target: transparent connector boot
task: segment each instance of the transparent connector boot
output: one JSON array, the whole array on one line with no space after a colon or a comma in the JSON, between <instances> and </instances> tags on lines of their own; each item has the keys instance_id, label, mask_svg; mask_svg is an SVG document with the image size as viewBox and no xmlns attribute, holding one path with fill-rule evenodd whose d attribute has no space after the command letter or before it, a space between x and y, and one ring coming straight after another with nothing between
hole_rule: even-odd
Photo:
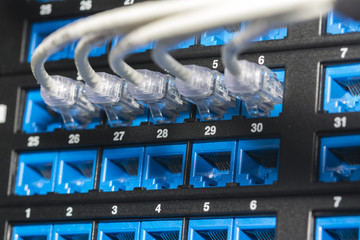
<instances>
[{"instance_id":1,"label":"transparent connector boot","mask_svg":"<svg viewBox=\"0 0 360 240\"><path fill-rule=\"evenodd\" d=\"M233 108L236 104L236 99L230 95L225 87L224 82L223 75L216 71L211 70L207 68L194 65L185 66L192 71L192 78L186 81L176 77L175 81L176 87L180 93L182 95L188 100L197 105L198 111L202 120L215 120L222 119L228 108Z\"/></svg>"},{"instance_id":2,"label":"transparent connector boot","mask_svg":"<svg viewBox=\"0 0 360 240\"><path fill-rule=\"evenodd\" d=\"M56 92L49 92L41 86L41 95L44 100L46 104L56 111L60 113L62 117L66 128L71 129L82 128L86 128L93 118L98 118L100 113L98 108L89 101L84 94L84 84L62 76L51 76L55 80L56 86Z\"/></svg>"},{"instance_id":3,"label":"transparent connector boot","mask_svg":"<svg viewBox=\"0 0 360 240\"><path fill-rule=\"evenodd\" d=\"M105 73L97 73L101 80L100 84L98 84L97 88L92 88L86 84L85 89L85 93L88 98L92 103L100 105L105 111L109 122L111 126L126 126L131 125L136 116L144 113L144 107L140 104L132 97L128 91L127 85L124 80L117 77L113 75Z\"/></svg>"},{"instance_id":4,"label":"transparent connector boot","mask_svg":"<svg viewBox=\"0 0 360 240\"><path fill-rule=\"evenodd\" d=\"M186 111L188 103L181 96L177 91L174 85L174 80L170 75L166 75L148 70L145 69L137 71L143 75L143 79L140 85L136 86L134 84L128 83L128 89L131 94L136 100L140 101L149 108L155 123L166 123L175 122L177 117L180 115L180 112Z\"/></svg>"},{"instance_id":5,"label":"transparent connector boot","mask_svg":"<svg viewBox=\"0 0 360 240\"><path fill-rule=\"evenodd\" d=\"M235 96L241 99L244 103L250 116L254 117L263 116L269 116L271 111L276 104L282 104L283 100L283 94L284 90L283 83L278 80L275 73L265 66L261 66L255 63L252 63L245 60L239 60L239 64L241 65L241 71L240 75L233 75L225 68L225 80L226 88Z\"/></svg>"}]
</instances>

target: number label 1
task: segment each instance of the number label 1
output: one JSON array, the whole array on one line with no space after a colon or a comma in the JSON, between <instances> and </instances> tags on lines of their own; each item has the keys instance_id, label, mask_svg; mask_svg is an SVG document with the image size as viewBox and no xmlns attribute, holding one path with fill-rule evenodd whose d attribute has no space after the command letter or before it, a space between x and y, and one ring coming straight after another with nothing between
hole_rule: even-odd
<instances>
[{"instance_id":1,"label":"number label 1","mask_svg":"<svg viewBox=\"0 0 360 240\"><path fill-rule=\"evenodd\" d=\"M334 203L334 208L338 208L339 207L342 200L342 196L335 196L333 197Z\"/></svg>"},{"instance_id":2,"label":"number label 1","mask_svg":"<svg viewBox=\"0 0 360 240\"><path fill-rule=\"evenodd\" d=\"M69 137L68 144L78 144L80 141L80 134L70 134Z\"/></svg>"},{"instance_id":3,"label":"number label 1","mask_svg":"<svg viewBox=\"0 0 360 240\"><path fill-rule=\"evenodd\" d=\"M158 129L157 132L157 137L155 137L159 139L160 138L167 138L168 136L168 129Z\"/></svg>"},{"instance_id":4,"label":"number label 1","mask_svg":"<svg viewBox=\"0 0 360 240\"><path fill-rule=\"evenodd\" d=\"M259 133L263 131L263 123L252 123L251 126L251 132L254 133Z\"/></svg>"},{"instance_id":5,"label":"number label 1","mask_svg":"<svg viewBox=\"0 0 360 240\"><path fill-rule=\"evenodd\" d=\"M125 134L125 131L118 131L114 132L114 134L113 141L122 141Z\"/></svg>"},{"instance_id":6,"label":"number label 1","mask_svg":"<svg viewBox=\"0 0 360 240\"><path fill-rule=\"evenodd\" d=\"M342 117L335 117L334 122L334 127L337 128L345 128L346 126L347 120L346 116Z\"/></svg>"},{"instance_id":7,"label":"number label 1","mask_svg":"<svg viewBox=\"0 0 360 240\"><path fill-rule=\"evenodd\" d=\"M72 217L73 215L73 208L72 207L68 207L66 210L66 217Z\"/></svg>"},{"instance_id":8,"label":"number label 1","mask_svg":"<svg viewBox=\"0 0 360 240\"><path fill-rule=\"evenodd\" d=\"M27 208L25 211L25 216L28 220L31 216L31 208Z\"/></svg>"},{"instance_id":9,"label":"number label 1","mask_svg":"<svg viewBox=\"0 0 360 240\"><path fill-rule=\"evenodd\" d=\"M40 142L40 136L30 136L28 139L27 147L35 147L39 146Z\"/></svg>"},{"instance_id":10,"label":"number label 1","mask_svg":"<svg viewBox=\"0 0 360 240\"><path fill-rule=\"evenodd\" d=\"M155 209L156 212L159 213L161 212L161 204L158 204Z\"/></svg>"},{"instance_id":11,"label":"number label 1","mask_svg":"<svg viewBox=\"0 0 360 240\"><path fill-rule=\"evenodd\" d=\"M212 125L214 126L207 126L205 127L205 131L204 135L206 136L215 135L216 133L216 126Z\"/></svg>"},{"instance_id":12,"label":"number label 1","mask_svg":"<svg viewBox=\"0 0 360 240\"><path fill-rule=\"evenodd\" d=\"M249 209L253 211L257 209L257 200L252 200L250 203L249 207L251 208Z\"/></svg>"},{"instance_id":13,"label":"number label 1","mask_svg":"<svg viewBox=\"0 0 360 240\"><path fill-rule=\"evenodd\" d=\"M204 212L208 212L210 209L210 202L205 202L203 206L203 210Z\"/></svg>"}]
</instances>

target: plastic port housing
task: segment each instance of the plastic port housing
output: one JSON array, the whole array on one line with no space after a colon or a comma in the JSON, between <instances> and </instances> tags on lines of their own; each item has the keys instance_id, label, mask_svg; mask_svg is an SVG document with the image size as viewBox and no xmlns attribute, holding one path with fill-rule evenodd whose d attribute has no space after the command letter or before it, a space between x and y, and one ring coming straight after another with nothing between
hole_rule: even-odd
<instances>
[{"instance_id":1,"label":"plastic port housing","mask_svg":"<svg viewBox=\"0 0 360 240\"><path fill-rule=\"evenodd\" d=\"M183 184L184 169L186 150L186 144L180 144L178 145L170 145L154 146L146 147L145 151L144 166L143 179L142 186L148 189L174 189Z\"/></svg>"},{"instance_id":2,"label":"plastic port housing","mask_svg":"<svg viewBox=\"0 0 360 240\"><path fill-rule=\"evenodd\" d=\"M116 240L114 239L123 240L137 240L139 239L140 231L140 222L102 222L98 224L98 240Z\"/></svg>"},{"instance_id":3,"label":"plastic port housing","mask_svg":"<svg viewBox=\"0 0 360 240\"><path fill-rule=\"evenodd\" d=\"M257 218L235 218L234 225L234 234L233 239L236 240L275 240L276 228L276 217L259 217Z\"/></svg>"},{"instance_id":4,"label":"plastic port housing","mask_svg":"<svg viewBox=\"0 0 360 240\"><path fill-rule=\"evenodd\" d=\"M325 69L324 99L323 109L329 113L354 112L360 111L360 62L355 64L348 64L328 66Z\"/></svg>"},{"instance_id":5,"label":"plastic port housing","mask_svg":"<svg viewBox=\"0 0 360 240\"><path fill-rule=\"evenodd\" d=\"M12 240L26 240L30 239L45 240L51 240L52 236L52 225L17 225L13 227L12 232Z\"/></svg>"},{"instance_id":6,"label":"plastic port housing","mask_svg":"<svg viewBox=\"0 0 360 240\"><path fill-rule=\"evenodd\" d=\"M60 128L65 128L63 121L59 113L53 110L48 106L45 103L40 93L40 89L32 89L27 91L25 110L23 119L22 124L22 131L29 134L30 133L50 132ZM91 129L95 128L95 126L100 124L100 115L99 118L94 118L90 124L88 124L87 129Z\"/></svg>"},{"instance_id":7,"label":"plastic port housing","mask_svg":"<svg viewBox=\"0 0 360 240\"><path fill-rule=\"evenodd\" d=\"M220 218L216 218L212 219L192 219L189 221L188 240L232 240L233 226L234 220L231 218L224 219Z\"/></svg>"},{"instance_id":8,"label":"plastic port housing","mask_svg":"<svg viewBox=\"0 0 360 240\"><path fill-rule=\"evenodd\" d=\"M181 220L169 220L167 221L145 221L141 223L141 229L140 233L141 233L140 239L145 240L181 240L182 222Z\"/></svg>"},{"instance_id":9,"label":"plastic port housing","mask_svg":"<svg viewBox=\"0 0 360 240\"><path fill-rule=\"evenodd\" d=\"M193 145L192 162L191 167L190 184L196 188L207 187L219 187L224 186L228 183L233 182L234 178L234 170L236 155L236 141L225 141L223 142L199 143L194 143Z\"/></svg>"},{"instance_id":10,"label":"plastic port housing","mask_svg":"<svg viewBox=\"0 0 360 240\"><path fill-rule=\"evenodd\" d=\"M78 19L67 19L65 20L61 20L41 22L37 22L33 23L31 29L29 46L27 62L31 62L32 55L39 44L49 35L58 29ZM74 59L74 53L76 46L77 42L73 42L63 49L57 52L48 58L48 61L56 61L62 59ZM90 52L89 57L97 57L106 54L106 43L103 46L95 48Z\"/></svg>"},{"instance_id":11,"label":"plastic port housing","mask_svg":"<svg viewBox=\"0 0 360 240\"><path fill-rule=\"evenodd\" d=\"M355 240L359 239L360 223L360 216L340 216L338 217L322 217L316 219L316 233L315 240Z\"/></svg>"},{"instance_id":12,"label":"plastic port housing","mask_svg":"<svg viewBox=\"0 0 360 240\"><path fill-rule=\"evenodd\" d=\"M319 182L347 182L360 181L360 135L351 135L347 136L327 137L321 138L320 159L320 165Z\"/></svg>"},{"instance_id":13,"label":"plastic port housing","mask_svg":"<svg viewBox=\"0 0 360 240\"><path fill-rule=\"evenodd\" d=\"M67 240L71 239L82 240L91 240L92 224L90 223L77 223L75 224L58 224L53 226L53 239L60 240Z\"/></svg>"},{"instance_id":14,"label":"plastic port housing","mask_svg":"<svg viewBox=\"0 0 360 240\"><path fill-rule=\"evenodd\" d=\"M34 195L36 194L43 195L54 191L55 174L57 162L57 152L33 152L31 153L23 153L19 154L17 174L16 184L15 189L15 194L20 195Z\"/></svg>"},{"instance_id":15,"label":"plastic port housing","mask_svg":"<svg viewBox=\"0 0 360 240\"><path fill-rule=\"evenodd\" d=\"M133 53L139 53L147 51L147 50L151 50L154 46L154 42L151 42L143 46L141 46L137 48L130 52ZM111 46L113 48L121 41L122 37L123 36L115 36L117 37L113 38Z\"/></svg>"},{"instance_id":16,"label":"plastic port housing","mask_svg":"<svg viewBox=\"0 0 360 240\"><path fill-rule=\"evenodd\" d=\"M270 113L269 117L278 117L282 112L283 104L276 104L273 109ZM276 74L278 80L283 83L284 83L285 79L285 70L283 69L273 69L275 70L271 70ZM247 118L255 118L250 116L246 108L244 103L242 101L241 106L241 115Z\"/></svg>"},{"instance_id":17,"label":"plastic port housing","mask_svg":"<svg viewBox=\"0 0 360 240\"><path fill-rule=\"evenodd\" d=\"M83 193L90 191L94 186L94 180L95 168L97 156L97 150L77 150L75 151L60 151L58 159L58 169L56 183L55 188L55 192L62 193L76 193L74 192Z\"/></svg>"},{"instance_id":18,"label":"plastic port housing","mask_svg":"<svg viewBox=\"0 0 360 240\"><path fill-rule=\"evenodd\" d=\"M345 16L340 13L335 11L331 11L328 15L327 21L326 32L329 34L343 34L355 32L360 32L360 21L353 20L352 18L348 17Z\"/></svg>"},{"instance_id":19,"label":"plastic port housing","mask_svg":"<svg viewBox=\"0 0 360 240\"><path fill-rule=\"evenodd\" d=\"M192 37L183 41L182 41L175 46L170 49L170 50L181 49L189 48L191 46L195 45L195 37L196 36Z\"/></svg>"},{"instance_id":20,"label":"plastic port housing","mask_svg":"<svg viewBox=\"0 0 360 240\"><path fill-rule=\"evenodd\" d=\"M278 175L280 140L278 139L265 139L263 140L242 140L238 141L238 145L239 159L237 166L235 177L235 181L241 185L267 185L272 184L277 181Z\"/></svg>"},{"instance_id":21,"label":"plastic port housing","mask_svg":"<svg viewBox=\"0 0 360 240\"><path fill-rule=\"evenodd\" d=\"M100 184L100 188L104 191L124 191L133 190L133 188L141 186L143 157L144 157L144 147L135 147L133 148L112 148L104 149L103 154L101 177Z\"/></svg>"}]
</instances>

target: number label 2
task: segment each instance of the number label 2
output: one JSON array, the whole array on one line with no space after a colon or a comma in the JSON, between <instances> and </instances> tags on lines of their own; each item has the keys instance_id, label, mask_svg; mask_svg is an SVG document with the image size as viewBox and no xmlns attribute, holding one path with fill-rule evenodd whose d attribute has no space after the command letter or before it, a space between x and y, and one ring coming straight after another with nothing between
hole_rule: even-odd
<instances>
[{"instance_id":1,"label":"number label 2","mask_svg":"<svg viewBox=\"0 0 360 240\"><path fill-rule=\"evenodd\" d=\"M68 217L72 217L73 215L73 208L72 207L68 207L66 210L66 215L64 216Z\"/></svg>"}]
</instances>

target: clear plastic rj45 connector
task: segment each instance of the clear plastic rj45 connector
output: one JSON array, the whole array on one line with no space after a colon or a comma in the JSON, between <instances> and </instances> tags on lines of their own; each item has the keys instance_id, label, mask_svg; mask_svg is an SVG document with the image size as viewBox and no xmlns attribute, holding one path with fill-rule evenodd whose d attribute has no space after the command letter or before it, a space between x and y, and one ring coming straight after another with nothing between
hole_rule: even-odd
<instances>
[{"instance_id":1,"label":"clear plastic rj45 connector","mask_svg":"<svg viewBox=\"0 0 360 240\"><path fill-rule=\"evenodd\" d=\"M156 123L164 123L175 122L176 118L180 115L180 112L187 110L188 103L181 96L177 91L174 85L174 80L170 75L166 75L148 70L144 69L138 71L143 77L141 84L137 86L131 83L128 83L128 89L131 94L136 100L140 101L150 109L153 118Z\"/></svg>"},{"instance_id":2,"label":"clear plastic rj45 connector","mask_svg":"<svg viewBox=\"0 0 360 240\"><path fill-rule=\"evenodd\" d=\"M66 128L70 129L81 128L85 128L91 122L93 118L97 118L99 115L99 109L95 106L88 100L84 94L84 84L65 77L59 76L52 76L55 82L56 87L56 91L52 92L47 91L45 88L41 87L41 95L44 100L46 104L56 111L60 113L63 119Z\"/></svg>"},{"instance_id":3,"label":"clear plastic rj45 connector","mask_svg":"<svg viewBox=\"0 0 360 240\"><path fill-rule=\"evenodd\" d=\"M96 88L92 88L86 84L85 88L86 92L85 93L86 95L92 103L100 105L105 111L109 122L111 126L126 126L131 125L136 116L144 113L144 107L140 104L132 97L128 91L127 85L125 81L113 75L105 73L97 73L101 80Z\"/></svg>"},{"instance_id":4,"label":"clear plastic rj45 connector","mask_svg":"<svg viewBox=\"0 0 360 240\"><path fill-rule=\"evenodd\" d=\"M223 75L216 71L211 70L207 68L194 65L185 66L193 73L191 79L184 80L179 78L175 78L176 87L180 93L182 95L188 100L192 102L197 105L198 111L202 120L213 120L222 119L225 114L229 108L235 107L236 101L234 97L230 96L224 84Z\"/></svg>"},{"instance_id":5,"label":"clear plastic rj45 connector","mask_svg":"<svg viewBox=\"0 0 360 240\"><path fill-rule=\"evenodd\" d=\"M235 96L241 99L244 103L250 116L254 117L263 116L269 116L271 111L276 104L282 104L284 87L282 82L279 81L275 73L265 66L261 66L257 64L249 62L245 60L239 60L238 64L239 64L242 72L238 75L234 75L225 68L225 80L226 88Z\"/></svg>"}]
</instances>

